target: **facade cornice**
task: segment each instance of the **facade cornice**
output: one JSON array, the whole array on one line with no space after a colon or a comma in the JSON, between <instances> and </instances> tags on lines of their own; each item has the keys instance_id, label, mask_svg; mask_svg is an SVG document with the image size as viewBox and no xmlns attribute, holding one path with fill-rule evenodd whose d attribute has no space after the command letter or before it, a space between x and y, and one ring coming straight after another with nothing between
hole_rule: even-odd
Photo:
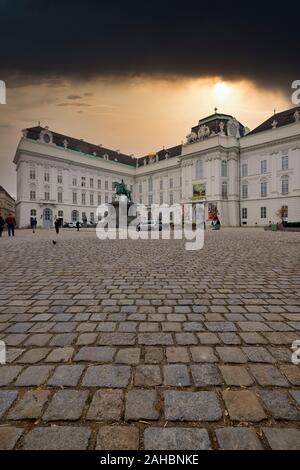
<instances>
[{"instance_id":1,"label":"facade cornice","mask_svg":"<svg viewBox=\"0 0 300 470\"><path fill-rule=\"evenodd\" d=\"M283 145L287 143L289 144L295 142L300 142L300 135L299 135L292 137L288 136L280 139L275 140L271 142L264 142L252 145L253 146L245 147L241 147L240 150L241 154L248 152L253 152L262 149L276 147ZM300 148L296 145L296 149ZM269 153L275 153L275 151L273 151Z\"/></svg>"}]
</instances>

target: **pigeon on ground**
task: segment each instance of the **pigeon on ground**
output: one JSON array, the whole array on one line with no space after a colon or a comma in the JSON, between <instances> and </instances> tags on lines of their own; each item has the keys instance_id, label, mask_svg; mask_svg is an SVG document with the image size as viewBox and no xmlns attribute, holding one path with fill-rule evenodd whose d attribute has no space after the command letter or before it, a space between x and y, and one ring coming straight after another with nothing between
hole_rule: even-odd
<instances>
[{"instance_id":1,"label":"pigeon on ground","mask_svg":"<svg viewBox=\"0 0 300 470\"><path fill-rule=\"evenodd\" d=\"M52 241L53 245L56 245L57 242L54 240Z\"/></svg>"}]
</instances>

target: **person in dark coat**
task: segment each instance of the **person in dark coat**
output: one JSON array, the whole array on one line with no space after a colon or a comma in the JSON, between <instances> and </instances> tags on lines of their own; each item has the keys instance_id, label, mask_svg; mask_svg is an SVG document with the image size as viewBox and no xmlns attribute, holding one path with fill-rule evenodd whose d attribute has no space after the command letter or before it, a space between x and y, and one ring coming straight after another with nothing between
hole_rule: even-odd
<instances>
[{"instance_id":1,"label":"person in dark coat","mask_svg":"<svg viewBox=\"0 0 300 470\"><path fill-rule=\"evenodd\" d=\"M55 221L54 225L55 225L56 234L59 234L59 229L61 225L61 221L60 218L57 218Z\"/></svg>"},{"instance_id":2,"label":"person in dark coat","mask_svg":"<svg viewBox=\"0 0 300 470\"><path fill-rule=\"evenodd\" d=\"M15 217L11 214L10 213L6 219L6 223L8 228L8 236L10 236L14 237L14 233L16 222Z\"/></svg>"},{"instance_id":3,"label":"person in dark coat","mask_svg":"<svg viewBox=\"0 0 300 470\"><path fill-rule=\"evenodd\" d=\"M77 231L79 231L80 227L80 223L78 220L76 223Z\"/></svg>"},{"instance_id":4,"label":"person in dark coat","mask_svg":"<svg viewBox=\"0 0 300 470\"><path fill-rule=\"evenodd\" d=\"M36 229L37 223L37 221L35 217L32 217L31 220L31 228L33 232L34 234Z\"/></svg>"}]
</instances>

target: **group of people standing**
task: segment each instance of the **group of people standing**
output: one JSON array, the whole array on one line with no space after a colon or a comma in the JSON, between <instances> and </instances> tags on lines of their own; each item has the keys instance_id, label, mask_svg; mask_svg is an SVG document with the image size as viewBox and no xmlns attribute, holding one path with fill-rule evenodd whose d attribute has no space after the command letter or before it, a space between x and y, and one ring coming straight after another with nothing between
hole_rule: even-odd
<instances>
[{"instance_id":1,"label":"group of people standing","mask_svg":"<svg viewBox=\"0 0 300 470\"><path fill-rule=\"evenodd\" d=\"M8 214L7 218L4 221L4 219L0 214L0 237L1 237L4 230L5 225L7 225L8 235L13 237L15 232L16 221L15 218L12 214Z\"/></svg>"}]
</instances>

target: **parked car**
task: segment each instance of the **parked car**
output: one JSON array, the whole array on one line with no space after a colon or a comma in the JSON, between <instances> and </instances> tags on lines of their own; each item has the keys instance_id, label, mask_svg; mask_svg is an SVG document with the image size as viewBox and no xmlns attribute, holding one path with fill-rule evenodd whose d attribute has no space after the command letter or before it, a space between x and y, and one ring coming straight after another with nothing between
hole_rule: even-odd
<instances>
[{"instance_id":1,"label":"parked car","mask_svg":"<svg viewBox=\"0 0 300 470\"><path fill-rule=\"evenodd\" d=\"M65 223L64 223L63 227L66 228L77 228L76 223L77 222L67 222ZM82 226L82 225L80 222L79 225L80 229Z\"/></svg>"},{"instance_id":2,"label":"parked car","mask_svg":"<svg viewBox=\"0 0 300 470\"><path fill-rule=\"evenodd\" d=\"M150 219L142 221L137 225L137 230L140 231L153 231L157 230L161 231L162 229L162 225L160 221L153 219Z\"/></svg>"}]
</instances>

